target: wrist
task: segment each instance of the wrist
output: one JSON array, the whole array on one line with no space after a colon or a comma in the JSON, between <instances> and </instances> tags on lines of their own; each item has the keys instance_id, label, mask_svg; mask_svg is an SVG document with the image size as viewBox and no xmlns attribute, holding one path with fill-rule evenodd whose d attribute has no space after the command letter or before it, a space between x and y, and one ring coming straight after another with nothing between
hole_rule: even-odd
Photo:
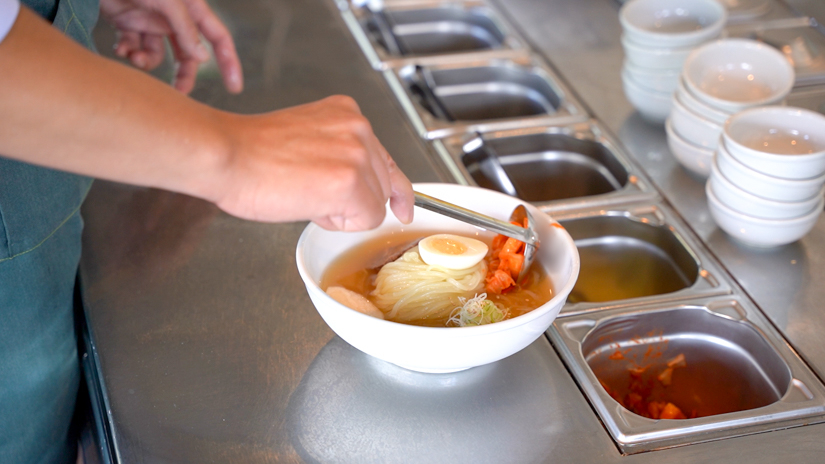
<instances>
[{"instance_id":1,"label":"wrist","mask_svg":"<svg viewBox=\"0 0 825 464\"><path fill-rule=\"evenodd\" d=\"M201 117L198 125L198 129L193 136L191 157L187 157L182 170L179 187L171 189L215 203L220 203L231 173L236 144L231 136L236 117L233 114L213 109L203 104Z\"/></svg>"}]
</instances>

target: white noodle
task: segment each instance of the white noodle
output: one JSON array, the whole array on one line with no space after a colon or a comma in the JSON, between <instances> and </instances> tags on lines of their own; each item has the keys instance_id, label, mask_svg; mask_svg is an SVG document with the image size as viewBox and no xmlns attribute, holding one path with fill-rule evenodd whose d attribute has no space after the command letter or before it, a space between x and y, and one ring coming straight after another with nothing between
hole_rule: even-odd
<instances>
[{"instance_id":1,"label":"white noodle","mask_svg":"<svg viewBox=\"0 0 825 464\"><path fill-rule=\"evenodd\" d=\"M425 320L448 319L459 297L469 298L483 288L487 270L486 262L482 261L474 267L466 270L452 270L424 263L421 259L416 246L405 253L397 260L383 266L375 278L375 288L371 293L373 303L384 313L387 319L399 322L407 322Z\"/></svg>"}]
</instances>

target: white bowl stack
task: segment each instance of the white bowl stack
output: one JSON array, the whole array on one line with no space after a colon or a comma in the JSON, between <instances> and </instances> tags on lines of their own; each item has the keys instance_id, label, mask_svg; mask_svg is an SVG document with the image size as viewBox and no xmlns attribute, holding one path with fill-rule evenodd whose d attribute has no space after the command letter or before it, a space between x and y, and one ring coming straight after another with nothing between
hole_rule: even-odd
<instances>
[{"instance_id":1,"label":"white bowl stack","mask_svg":"<svg viewBox=\"0 0 825 464\"><path fill-rule=\"evenodd\" d=\"M795 75L792 66L782 54L772 47L756 41L743 39L727 39L708 43L694 50L686 60L676 91L672 98L672 108L666 125L668 142L674 157L688 170L704 178L709 175L713 159L725 123L731 115L750 108L780 103L786 98L794 85Z\"/></svg>"},{"instance_id":2,"label":"white bowl stack","mask_svg":"<svg viewBox=\"0 0 825 464\"><path fill-rule=\"evenodd\" d=\"M727 14L725 7L716 0L631 0L623 5L620 12L620 20L623 30L622 43L626 58L622 71L622 78L625 95L645 119L662 124L670 113L671 98L679 83L679 78L683 64L693 49L703 43L718 38L726 22Z\"/></svg>"},{"instance_id":3,"label":"white bowl stack","mask_svg":"<svg viewBox=\"0 0 825 464\"><path fill-rule=\"evenodd\" d=\"M732 236L749 245L768 247L783 245L800 239L814 227L825 205L825 115L798 108L773 106L751 109L738 113L726 122L706 187L710 211L718 226Z\"/></svg>"}]
</instances>

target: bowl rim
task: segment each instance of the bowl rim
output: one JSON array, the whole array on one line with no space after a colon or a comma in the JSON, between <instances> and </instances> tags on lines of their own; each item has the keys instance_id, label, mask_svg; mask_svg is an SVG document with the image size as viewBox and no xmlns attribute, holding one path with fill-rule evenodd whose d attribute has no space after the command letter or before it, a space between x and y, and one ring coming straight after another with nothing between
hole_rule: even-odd
<instances>
[{"instance_id":1,"label":"bowl rim","mask_svg":"<svg viewBox=\"0 0 825 464\"><path fill-rule=\"evenodd\" d=\"M768 219L751 216L732 209L719 200L712 188L710 182L707 182L705 188L706 195L709 202L713 204L729 216L752 224L771 227L803 224L817 217L822 213L825 206L825 196L820 197L814 209L804 215L786 219Z\"/></svg>"},{"instance_id":2,"label":"bowl rim","mask_svg":"<svg viewBox=\"0 0 825 464\"><path fill-rule=\"evenodd\" d=\"M706 103L718 109L729 107L739 108L735 113L754 106L762 106L774 103L787 96L795 84L795 71L785 57L777 50L761 42L749 39L737 38L727 38L716 40L703 44L692 51L685 61L682 74L687 88L701 101L707 98ZM758 100L740 101L728 100L711 95L703 91L691 78L694 65L704 54L719 48L725 48L730 47L744 49L759 50L774 59L779 66L789 73L791 79L770 96ZM728 55L735 56L735 53L728 51Z\"/></svg>"},{"instance_id":3,"label":"bowl rim","mask_svg":"<svg viewBox=\"0 0 825 464\"><path fill-rule=\"evenodd\" d=\"M738 186L724 175L719 168L718 161L715 157L711 169L711 175L709 182L714 180L723 184L727 187L735 190L738 194L748 200L764 204L769 207L776 208L784 208L793 205L799 205L808 203L812 206L816 204L815 200L819 197L825 196L825 183L817 194L805 199L797 201L789 201L768 199L744 190Z\"/></svg>"},{"instance_id":4,"label":"bowl rim","mask_svg":"<svg viewBox=\"0 0 825 464\"><path fill-rule=\"evenodd\" d=\"M625 67L629 73L633 74L649 76L655 76L655 78L660 78L664 79L677 78L681 75L681 69L677 68L650 68L638 65L625 57L623 63L623 67Z\"/></svg>"},{"instance_id":5,"label":"bowl rim","mask_svg":"<svg viewBox=\"0 0 825 464\"><path fill-rule=\"evenodd\" d=\"M670 101L672 92L663 92L652 89L637 82L627 70L623 68L621 75L623 83L639 93L650 97L651 98L659 99L659 102Z\"/></svg>"},{"instance_id":6,"label":"bowl rim","mask_svg":"<svg viewBox=\"0 0 825 464\"><path fill-rule=\"evenodd\" d=\"M679 108L677 109L686 113L690 116L696 118L703 125L709 128L718 129L720 132L720 137L723 125L709 119L699 114L695 111L688 107L682 102L678 92L674 92L673 96L674 104L673 108Z\"/></svg>"},{"instance_id":7,"label":"bowl rim","mask_svg":"<svg viewBox=\"0 0 825 464\"><path fill-rule=\"evenodd\" d=\"M695 96L690 90L685 83L684 75L680 76L680 77L676 92L675 91L684 105L684 100L691 99L700 107L718 119L724 118L724 122L718 122L714 119L713 122L718 124L723 127L725 123L732 115L732 114L717 108L712 107ZM702 116L705 117L704 113ZM689 106L685 104L686 107Z\"/></svg>"},{"instance_id":8,"label":"bowl rim","mask_svg":"<svg viewBox=\"0 0 825 464\"><path fill-rule=\"evenodd\" d=\"M717 30L720 32L727 20L727 9L719 2L715 0L694 0L693 5L702 4L711 8L718 17L713 22L694 31L677 33L656 32L645 29L631 21L628 16L637 8L651 4L655 5L663 0L630 0L621 7L619 14L620 23L625 32L636 37L643 37L648 40L659 40L664 39L670 42L683 41L687 44L695 44L695 41L701 40L708 36L712 36ZM686 45L682 44L679 48Z\"/></svg>"},{"instance_id":9,"label":"bowl rim","mask_svg":"<svg viewBox=\"0 0 825 464\"><path fill-rule=\"evenodd\" d=\"M744 173L755 178L760 181L769 182L787 187L798 187L803 185L818 184L825 182L825 172L816 177L801 179L791 179L772 176L753 169L735 157L726 146L727 141L723 140L717 147L717 156L721 156L730 159L737 168Z\"/></svg>"},{"instance_id":10,"label":"bowl rim","mask_svg":"<svg viewBox=\"0 0 825 464\"><path fill-rule=\"evenodd\" d=\"M710 149L696 145L687 140L673 128L673 124L669 116L665 122L666 134L682 145L705 157L713 157L715 152L713 149Z\"/></svg>"},{"instance_id":11,"label":"bowl rim","mask_svg":"<svg viewBox=\"0 0 825 464\"><path fill-rule=\"evenodd\" d=\"M659 57L666 55L673 56L683 54L685 59L695 47L691 45L681 46L675 46L655 47L651 45L643 44L636 41L625 33L622 33L620 37L621 44L626 48L634 51L635 52L655 55Z\"/></svg>"},{"instance_id":12,"label":"bowl rim","mask_svg":"<svg viewBox=\"0 0 825 464\"><path fill-rule=\"evenodd\" d=\"M508 330L528 324L540 318L557 306L561 307L577 282L580 269L580 257L574 241L567 230L561 225L552 227L557 228L563 232L562 237L566 245L571 251L572 260L570 277L561 289L555 289L553 297L542 305L527 313L499 322L477 326L463 327L434 327L420 326L376 318L359 312L340 303L328 296L316 281L310 277L302 251L311 234L324 229L314 223L310 222L300 235L296 247L296 265L305 285L310 286L330 302L342 309L349 311L368 319L373 324L385 325L389 324L399 330L414 330L433 335L452 334L448 336L455 338L475 337L490 333L495 333ZM413 183L414 190L425 192L434 186L438 188L445 186L463 188L474 190L482 190L498 196L506 197L522 204L534 215L545 216L553 223L559 224L554 218L525 201L496 191L458 184L438 183ZM386 214L393 214L387 205Z\"/></svg>"},{"instance_id":13,"label":"bowl rim","mask_svg":"<svg viewBox=\"0 0 825 464\"><path fill-rule=\"evenodd\" d=\"M819 120L822 124L823 129L825 132L825 115L803 108L775 105L771 105L747 109L732 115L725 123L723 129L723 136L737 149L741 149L744 154L761 160L770 161L807 160L825 157L825 145L819 150L813 153L805 154L786 154L770 153L748 147L736 140L730 133L730 127L737 122L749 116L759 113L781 113L784 117L793 113Z\"/></svg>"}]
</instances>

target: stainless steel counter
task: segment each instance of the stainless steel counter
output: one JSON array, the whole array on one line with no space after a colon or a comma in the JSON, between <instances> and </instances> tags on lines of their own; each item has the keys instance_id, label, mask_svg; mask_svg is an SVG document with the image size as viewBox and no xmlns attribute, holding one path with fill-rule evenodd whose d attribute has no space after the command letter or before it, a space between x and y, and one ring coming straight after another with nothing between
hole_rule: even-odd
<instances>
[{"instance_id":1,"label":"stainless steel counter","mask_svg":"<svg viewBox=\"0 0 825 464\"><path fill-rule=\"evenodd\" d=\"M85 207L86 229L81 269L87 315L99 365L115 459L123 463L294 462L735 462L822 462L824 425L814 425L623 457L546 338L541 338L521 353L494 364L451 375L419 375L375 360L350 347L330 331L312 307L295 268L294 247L304 224L255 224L231 218L210 205L181 195L97 182ZM618 4L610 0L511 0L499 3L535 48L543 53L593 112L615 134L667 198L821 378L825 372L825 349L818 332L825 329L825 288L817 284L825 271L825 219L799 243L767 252L738 246L716 228L708 214L701 182L683 171L668 153L663 128L648 125L632 111L621 90ZM207 70L192 96L220 108L247 113L272 110L338 93L354 96L388 149L413 181L448 180L402 112L380 73L373 71L343 24L331 0L289 0L237 2L214 2L234 33L247 75L247 89L241 97L225 96L214 73Z\"/></svg>"}]
</instances>

